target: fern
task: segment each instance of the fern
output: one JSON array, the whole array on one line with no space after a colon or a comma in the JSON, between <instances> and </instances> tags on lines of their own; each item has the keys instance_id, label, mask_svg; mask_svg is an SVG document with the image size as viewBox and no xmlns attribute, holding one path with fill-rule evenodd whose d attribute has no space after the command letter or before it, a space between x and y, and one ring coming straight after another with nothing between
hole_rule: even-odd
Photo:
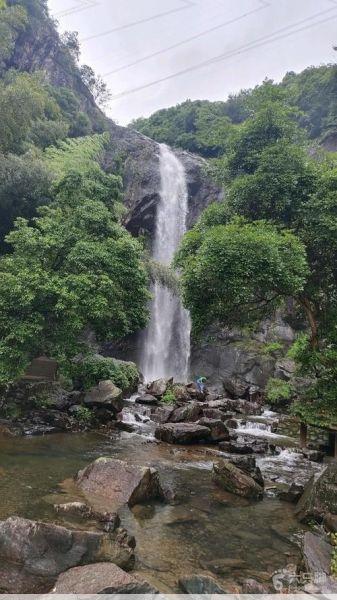
<instances>
[{"instance_id":1,"label":"fern","mask_svg":"<svg viewBox=\"0 0 337 600\"><path fill-rule=\"evenodd\" d=\"M46 149L44 153L44 158L57 180L61 179L64 175L73 170L84 174L90 172L93 168L95 164L99 162L102 157L105 148L110 139L109 132L102 134L97 134L80 138L70 138L59 143L57 147L53 146Z\"/></svg>"}]
</instances>

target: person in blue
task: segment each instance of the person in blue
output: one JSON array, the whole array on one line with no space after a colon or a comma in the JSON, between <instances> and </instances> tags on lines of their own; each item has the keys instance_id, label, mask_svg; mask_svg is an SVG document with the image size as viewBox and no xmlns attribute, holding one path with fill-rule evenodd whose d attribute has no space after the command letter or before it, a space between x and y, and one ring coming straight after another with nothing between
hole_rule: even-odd
<instances>
[{"instance_id":1,"label":"person in blue","mask_svg":"<svg viewBox=\"0 0 337 600\"><path fill-rule=\"evenodd\" d=\"M198 388L198 391L202 394L204 394L206 388L205 384L207 380L206 377L201 376L196 379L196 384Z\"/></svg>"}]
</instances>

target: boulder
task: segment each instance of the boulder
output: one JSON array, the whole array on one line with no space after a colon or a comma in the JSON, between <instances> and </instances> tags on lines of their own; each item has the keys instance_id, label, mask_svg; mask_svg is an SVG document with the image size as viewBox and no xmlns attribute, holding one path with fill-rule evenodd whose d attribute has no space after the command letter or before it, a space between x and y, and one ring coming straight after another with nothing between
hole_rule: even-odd
<instances>
[{"instance_id":1,"label":"boulder","mask_svg":"<svg viewBox=\"0 0 337 600\"><path fill-rule=\"evenodd\" d=\"M268 451L268 443L263 441L255 440L246 441L242 440L234 440L232 437L231 440L227 442L220 442L219 446L222 451L232 454L239 454L243 455L248 454L262 454Z\"/></svg>"},{"instance_id":2,"label":"boulder","mask_svg":"<svg viewBox=\"0 0 337 600\"><path fill-rule=\"evenodd\" d=\"M161 486L157 470L152 468L132 465L117 459L103 457L96 460L83 470L79 472L76 478L76 483L88 498L90 502L95 507L97 503L101 506L108 506L109 511L116 510L125 504L132 506L154 499L162 499L164 495Z\"/></svg>"},{"instance_id":3,"label":"boulder","mask_svg":"<svg viewBox=\"0 0 337 600\"><path fill-rule=\"evenodd\" d=\"M144 394L144 395L137 397L135 401L137 404L146 405L158 405L158 399L154 396L150 394Z\"/></svg>"},{"instance_id":4,"label":"boulder","mask_svg":"<svg viewBox=\"0 0 337 600\"><path fill-rule=\"evenodd\" d=\"M202 425L210 429L210 436L209 441L215 443L226 440L229 440L229 433L228 429L225 424L221 420L209 419L204 417L198 421L199 425Z\"/></svg>"},{"instance_id":5,"label":"boulder","mask_svg":"<svg viewBox=\"0 0 337 600\"><path fill-rule=\"evenodd\" d=\"M259 499L263 497L263 488L253 479L254 478L227 460L220 460L213 465L213 480L218 486L232 493L246 498Z\"/></svg>"},{"instance_id":6,"label":"boulder","mask_svg":"<svg viewBox=\"0 0 337 600\"><path fill-rule=\"evenodd\" d=\"M231 397L236 398L241 398L248 394L249 390L249 385L245 382L242 381L242 379L234 377L228 377L223 380L223 385L224 389Z\"/></svg>"},{"instance_id":7,"label":"boulder","mask_svg":"<svg viewBox=\"0 0 337 600\"><path fill-rule=\"evenodd\" d=\"M230 461L233 465L240 469L252 477L257 484L264 488L264 482L262 474L260 468L256 464L256 458L252 456L248 455L237 456L231 456L225 459Z\"/></svg>"},{"instance_id":8,"label":"boulder","mask_svg":"<svg viewBox=\"0 0 337 600\"><path fill-rule=\"evenodd\" d=\"M300 521L307 521L313 518L319 521L321 521L326 513L337 514L337 463L333 462L326 467L320 474L313 475L305 487L302 495L296 507L295 512Z\"/></svg>"},{"instance_id":9,"label":"boulder","mask_svg":"<svg viewBox=\"0 0 337 600\"><path fill-rule=\"evenodd\" d=\"M327 530L333 533L337 533L337 515L332 515L334 514L327 513L324 517L324 525Z\"/></svg>"},{"instance_id":10,"label":"boulder","mask_svg":"<svg viewBox=\"0 0 337 600\"><path fill-rule=\"evenodd\" d=\"M310 532L306 532L303 541L303 557L306 573L310 573L313 577L308 586L305 586L305 591L316 593L337 594L337 580L330 576L331 571L332 545L321 536Z\"/></svg>"},{"instance_id":11,"label":"boulder","mask_svg":"<svg viewBox=\"0 0 337 600\"><path fill-rule=\"evenodd\" d=\"M197 402L191 402L187 404L174 410L171 415L169 421L173 423L188 422L196 422L202 414L202 405Z\"/></svg>"},{"instance_id":12,"label":"boulder","mask_svg":"<svg viewBox=\"0 0 337 600\"><path fill-rule=\"evenodd\" d=\"M54 505L54 508L57 513L68 518L78 520L93 520L98 522L103 530L107 532L114 532L120 525L120 519L117 513L112 513L105 511L102 512L93 510L92 508L85 503L81 502L71 502L63 504L58 504Z\"/></svg>"},{"instance_id":13,"label":"boulder","mask_svg":"<svg viewBox=\"0 0 337 600\"><path fill-rule=\"evenodd\" d=\"M113 535L101 532L72 530L52 524L32 521L17 517L12 517L0 523L0 588L3 593L31 593L44 592L50 590L59 574L75 566L101 562L111 562L123 568L131 568L134 563L134 550L125 543L126 537L122 534L122 530Z\"/></svg>"},{"instance_id":14,"label":"boulder","mask_svg":"<svg viewBox=\"0 0 337 600\"><path fill-rule=\"evenodd\" d=\"M203 411L203 415L205 418L225 421L226 417L226 413L216 408L204 408Z\"/></svg>"},{"instance_id":15,"label":"boulder","mask_svg":"<svg viewBox=\"0 0 337 600\"><path fill-rule=\"evenodd\" d=\"M304 485L300 483L294 482L292 482L288 489L280 492L279 496L282 500L293 503L297 503L303 493L304 489Z\"/></svg>"},{"instance_id":16,"label":"boulder","mask_svg":"<svg viewBox=\"0 0 337 600\"><path fill-rule=\"evenodd\" d=\"M169 382L165 379L162 378L155 381L147 385L147 393L157 398L161 398L165 394L170 383L174 383L171 379Z\"/></svg>"},{"instance_id":17,"label":"boulder","mask_svg":"<svg viewBox=\"0 0 337 600\"><path fill-rule=\"evenodd\" d=\"M171 407L162 406L162 407L155 408L151 414L151 420L155 422L160 424L167 423L170 419L170 417L174 409Z\"/></svg>"},{"instance_id":18,"label":"boulder","mask_svg":"<svg viewBox=\"0 0 337 600\"><path fill-rule=\"evenodd\" d=\"M184 576L179 579L179 586L185 593L190 594L226 594L225 590L221 588L215 579L209 576L201 575L197 575Z\"/></svg>"},{"instance_id":19,"label":"boulder","mask_svg":"<svg viewBox=\"0 0 337 600\"><path fill-rule=\"evenodd\" d=\"M124 571L114 564L104 562L100 563L72 568L59 576L51 593L58 594L78 594L82 595L95 594L149 594L158 593L146 582L138 579Z\"/></svg>"},{"instance_id":20,"label":"boulder","mask_svg":"<svg viewBox=\"0 0 337 600\"><path fill-rule=\"evenodd\" d=\"M233 408L233 401L227 398L220 398L216 400L211 400L204 404L205 408L223 410L223 411L232 410Z\"/></svg>"},{"instance_id":21,"label":"boulder","mask_svg":"<svg viewBox=\"0 0 337 600\"><path fill-rule=\"evenodd\" d=\"M191 444L207 440L210 434L210 429L196 423L167 423L158 427L155 432L155 437L162 441L173 444Z\"/></svg>"},{"instance_id":22,"label":"boulder","mask_svg":"<svg viewBox=\"0 0 337 600\"><path fill-rule=\"evenodd\" d=\"M274 377L281 380L288 381L293 378L296 371L296 362L291 359L286 358L282 358L276 362L275 366L275 370Z\"/></svg>"},{"instance_id":23,"label":"boulder","mask_svg":"<svg viewBox=\"0 0 337 600\"><path fill-rule=\"evenodd\" d=\"M123 394L122 390L117 387L110 379L105 381L100 381L98 386L92 388L85 396L84 401L85 405L89 407L94 406L109 408L111 410L116 413L120 412L123 408L123 403L122 398Z\"/></svg>"},{"instance_id":24,"label":"boulder","mask_svg":"<svg viewBox=\"0 0 337 600\"><path fill-rule=\"evenodd\" d=\"M303 448L302 451L303 456L309 460L313 462L322 463L325 455L325 453L317 449Z\"/></svg>"}]
</instances>

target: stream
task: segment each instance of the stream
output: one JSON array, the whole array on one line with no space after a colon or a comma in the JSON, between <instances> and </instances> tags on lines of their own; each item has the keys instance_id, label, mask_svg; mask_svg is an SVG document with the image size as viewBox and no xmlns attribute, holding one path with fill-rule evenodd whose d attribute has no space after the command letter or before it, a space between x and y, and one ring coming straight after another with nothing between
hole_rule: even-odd
<instances>
[{"instance_id":1,"label":"stream","mask_svg":"<svg viewBox=\"0 0 337 600\"><path fill-rule=\"evenodd\" d=\"M152 503L130 509L126 507L120 512L122 523L137 539L136 558L136 570L162 592L177 592L177 578L187 574L204 574L214 576L230 590L235 590L235 583L250 576L261 582L270 582L273 573L289 564L296 564L300 558L300 540L303 527L295 520L293 505L279 500L273 491L274 482L291 482L294 478L306 481L312 472L320 467L306 460L293 448L285 448L278 454L259 458L258 463L268 483L263 501L252 502L224 492L213 484L211 474L213 460L222 453L214 446L179 447L156 442L153 436L155 425L149 418L149 409L135 404L131 397L123 412L123 421L133 423L136 429L134 433L121 432L108 435L98 433L60 434L42 437L20 438L0 438L0 479L1 495L0 518L4 519L12 515L54 522L69 526L64 517L55 514L52 504L82 499L80 493L74 493L74 487L64 482L97 457L108 456L122 459L134 464L156 467L163 482L171 485L178 495L179 503L175 505ZM265 429L255 428L250 421L246 430L264 436Z\"/></svg>"}]
</instances>

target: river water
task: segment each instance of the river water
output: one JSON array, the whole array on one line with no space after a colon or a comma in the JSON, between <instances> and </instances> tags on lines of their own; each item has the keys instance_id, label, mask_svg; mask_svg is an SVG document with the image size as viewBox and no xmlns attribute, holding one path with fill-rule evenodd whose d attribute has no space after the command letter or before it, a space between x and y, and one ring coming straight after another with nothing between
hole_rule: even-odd
<instances>
[{"instance_id":1,"label":"river water","mask_svg":"<svg viewBox=\"0 0 337 600\"><path fill-rule=\"evenodd\" d=\"M70 525L54 513L53 504L82 498L71 485L61 484L98 456L110 456L126 460L133 464L153 466L159 470L162 481L172 486L178 492L179 502L176 506L157 503L123 509L121 513L122 523L136 538L137 570L162 592L176 592L178 576L195 573L212 575L230 591L235 590L235 583L250 576L262 582L271 580L273 572L290 563L296 563L300 557L299 543L301 527L294 517L292 505L280 501L267 490L263 501L251 502L224 492L213 484L211 475L212 463L218 452L215 447L176 447L153 441L153 422L143 424L139 422L138 433L120 433L105 435L96 433L64 434L31 438L0 438L0 519L14 514L30 518ZM284 465L286 474L292 459L290 454L274 465L280 479ZM310 476L308 463L302 467L306 478ZM294 476L290 468L289 478Z\"/></svg>"},{"instance_id":2,"label":"river water","mask_svg":"<svg viewBox=\"0 0 337 600\"><path fill-rule=\"evenodd\" d=\"M189 314L183 307L180 298L169 289L157 282L152 288L153 298L151 305L151 319L149 325L142 338L142 346L140 356L140 368L146 381L152 381L161 377L169 378L173 377L176 381L186 382L188 378L190 351L190 336L191 326ZM161 185L160 202L157 210L155 235L153 249L153 260L167 267L171 265L175 253L186 230L186 221L188 209L188 191L184 166L171 149L164 145L160 145L160 163Z\"/></svg>"}]
</instances>

